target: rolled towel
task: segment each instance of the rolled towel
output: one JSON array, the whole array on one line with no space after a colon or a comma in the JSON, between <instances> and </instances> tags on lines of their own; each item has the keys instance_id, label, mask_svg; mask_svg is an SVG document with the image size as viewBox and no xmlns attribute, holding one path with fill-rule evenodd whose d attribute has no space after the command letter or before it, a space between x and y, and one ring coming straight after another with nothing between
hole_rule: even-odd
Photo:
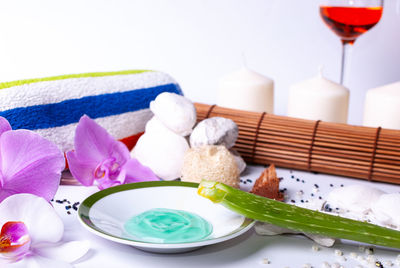
<instances>
[{"instance_id":1,"label":"rolled towel","mask_svg":"<svg viewBox=\"0 0 400 268\"><path fill-rule=\"evenodd\" d=\"M66 151L73 148L73 142L76 126L81 116L85 114L93 119L108 131L111 135L120 140L128 138L144 131L146 123L152 116L149 106L150 102L155 99L157 95L163 92L171 92L183 95L179 86L173 78L162 72L142 70L131 70L127 71L89 73L42 78L0 83L0 116L5 117L10 123L13 129L28 129L37 132L46 138L54 142L61 150Z\"/></svg>"}]
</instances>

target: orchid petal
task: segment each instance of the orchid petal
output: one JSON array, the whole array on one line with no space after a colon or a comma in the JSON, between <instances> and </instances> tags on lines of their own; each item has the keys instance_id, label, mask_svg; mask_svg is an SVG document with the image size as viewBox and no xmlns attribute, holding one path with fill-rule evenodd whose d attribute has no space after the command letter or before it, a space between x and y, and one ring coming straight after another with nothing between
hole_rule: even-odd
<instances>
[{"instance_id":1,"label":"orchid petal","mask_svg":"<svg viewBox=\"0 0 400 268\"><path fill-rule=\"evenodd\" d=\"M71 174L79 181L86 186L92 185L95 179L99 180L99 184L101 189L120 184L116 179L118 176L121 168L130 157L129 151L123 143L115 140L107 131L87 116L85 115L81 117L81 118L76 129L75 138L75 151L71 151L67 153L67 157ZM112 167L117 167L112 171Z\"/></svg>"},{"instance_id":2,"label":"orchid petal","mask_svg":"<svg viewBox=\"0 0 400 268\"><path fill-rule=\"evenodd\" d=\"M0 203L0 226L2 226L9 221L19 221L24 223L28 229L30 237L32 242L31 245L34 246L41 243L47 243L45 242L55 243L61 240L63 234L64 228L63 222L50 204L43 198L30 194L16 194L7 198Z\"/></svg>"},{"instance_id":3,"label":"orchid petal","mask_svg":"<svg viewBox=\"0 0 400 268\"><path fill-rule=\"evenodd\" d=\"M2 134L3 133L12 129L8 121L4 117L0 117L0 137Z\"/></svg>"},{"instance_id":4,"label":"orchid petal","mask_svg":"<svg viewBox=\"0 0 400 268\"><path fill-rule=\"evenodd\" d=\"M40 256L52 259L56 259L70 263L76 261L82 257L89 251L90 247L90 241L73 241L57 245L52 245L50 248L49 246L43 247L39 247L35 248L35 253Z\"/></svg>"},{"instance_id":5,"label":"orchid petal","mask_svg":"<svg viewBox=\"0 0 400 268\"><path fill-rule=\"evenodd\" d=\"M16 262L16 261L5 259L0 258L0 267L2 268L4 267L9 268L24 268L28 267L27 257L28 259L29 257L29 255L24 258Z\"/></svg>"},{"instance_id":6,"label":"orchid petal","mask_svg":"<svg viewBox=\"0 0 400 268\"><path fill-rule=\"evenodd\" d=\"M159 179L154 173L151 169L143 165L136 159L131 159L127 161L123 167L123 169L125 172L125 183L129 183L145 181L158 181Z\"/></svg>"},{"instance_id":7,"label":"orchid petal","mask_svg":"<svg viewBox=\"0 0 400 268\"><path fill-rule=\"evenodd\" d=\"M94 172L96 165L96 163L90 162L85 162L79 159L76 154L75 151L69 151L66 155L68 161L69 169L73 177L85 186L88 186L93 185L94 177Z\"/></svg>"},{"instance_id":8,"label":"orchid petal","mask_svg":"<svg viewBox=\"0 0 400 268\"><path fill-rule=\"evenodd\" d=\"M119 141L114 140L114 142L110 148L110 155L115 161L121 165L121 166L125 164L125 162L129 160L131 157L130 158L130 153L125 144Z\"/></svg>"},{"instance_id":9,"label":"orchid petal","mask_svg":"<svg viewBox=\"0 0 400 268\"><path fill-rule=\"evenodd\" d=\"M125 183L124 182L124 181L122 182L118 180L111 180L108 178L98 179L98 187L101 191L102 190L112 187L117 186ZM122 176L118 176L121 177L123 180L123 177Z\"/></svg>"},{"instance_id":10,"label":"orchid petal","mask_svg":"<svg viewBox=\"0 0 400 268\"><path fill-rule=\"evenodd\" d=\"M77 126L76 131L74 142L76 152L78 157L98 162L99 163L108 158L115 148L114 147L117 142L104 128L99 125L93 120L85 115L81 117L81 118ZM129 151L125 146L125 150L123 153L123 158L129 158Z\"/></svg>"},{"instance_id":11,"label":"orchid petal","mask_svg":"<svg viewBox=\"0 0 400 268\"><path fill-rule=\"evenodd\" d=\"M35 255L27 257L25 267L28 268L73 268L73 265L69 263L59 260L51 259L43 257L36 255Z\"/></svg>"},{"instance_id":12,"label":"orchid petal","mask_svg":"<svg viewBox=\"0 0 400 268\"><path fill-rule=\"evenodd\" d=\"M65 162L63 155L56 145L37 134L31 131L25 130L5 131L0 137L0 165L3 184L2 189L0 189L0 202L8 196L17 193L31 193L42 197L49 201L56 193L60 181L61 173L64 168Z\"/></svg>"},{"instance_id":13,"label":"orchid petal","mask_svg":"<svg viewBox=\"0 0 400 268\"><path fill-rule=\"evenodd\" d=\"M1 165L0 168L0 191L2 190L4 183L3 176L1 170ZM0 193L1 196L1 192Z\"/></svg>"},{"instance_id":14,"label":"orchid petal","mask_svg":"<svg viewBox=\"0 0 400 268\"><path fill-rule=\"evenodd\" d=\"M9 221L4 224L1 229L0 238L0 255L5 258L17 260L21 258L29 252L31 242L28 230L26 226L23 222L17 222Z\"/></svg>"}]
</instances>

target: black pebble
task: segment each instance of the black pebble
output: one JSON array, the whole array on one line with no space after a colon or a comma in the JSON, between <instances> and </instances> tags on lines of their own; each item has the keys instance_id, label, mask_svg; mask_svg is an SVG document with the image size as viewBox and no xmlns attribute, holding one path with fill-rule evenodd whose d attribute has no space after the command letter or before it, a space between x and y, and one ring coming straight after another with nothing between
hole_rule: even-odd
<instances>
[{"instance_id":1,"label":"black pebble","mask_svg":"<svg viewBox=\"0 0 400 268\"><path fill-rule=\"evenodd\" d=\"M291 202L294 203L295 203L295 200L292 199Z\"/></svg>"},{"instance_id":2,"label":"black pebble","mask_svg":"<svg viewBox=\"0 0 400 268\"><path fill-rule=\"evenodd\" d=\"M297 177L296 181L300 181L299 177L298 179Z\"/></svg>"},{"instance_id":3,"label":"black pebble","mask_svg":"<svg viewBox=\"0 0 400 268\"><path fill-rule=\"evenodd\" d=\"M66 211L67 210L71 209L71 205L67 205L69 206L65 206Z\"/></svg>"},{"instance_id":4,"label":"black pebble","mask_svg":"<svg viewBox=\"0 0 400 268\"><path fill-rule=\"evenodd\" d=\"M332 212L332 208L328 205L330 204L326 204L324 207L324 210L328 212Z\"/></svg>"},{"instance_id":5,"label":"black pebble","mask_svg":"<svg viewBox=\"0 0 400 268\"><path fill-rule=\"evenodd\" d=\"M73 209L77 211L78 209L78 207L77 207L80 203L79 202L75 202L72 207Z\"/></svg>"}]
</instances>

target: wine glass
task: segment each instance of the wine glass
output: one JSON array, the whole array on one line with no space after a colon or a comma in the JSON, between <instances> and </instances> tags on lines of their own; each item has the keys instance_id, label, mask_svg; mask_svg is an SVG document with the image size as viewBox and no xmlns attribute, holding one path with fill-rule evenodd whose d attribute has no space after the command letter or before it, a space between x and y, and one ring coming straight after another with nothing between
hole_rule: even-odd
<instances>
[{"instance_id":1,"label":"wine glass","mask_svg":"<svg viewBox=\"0 0 400 268\"><path fill-rule=\"evenodd\" d=\"M320 6L320 14L322 19L331 30L341 38L342 44L342 52L340 78L340 84L343 84L345 71L346 53L360 35L366 32L378 23L382 15L383 7L383 0L323 0Z\"/></svg>"}]
</instances>

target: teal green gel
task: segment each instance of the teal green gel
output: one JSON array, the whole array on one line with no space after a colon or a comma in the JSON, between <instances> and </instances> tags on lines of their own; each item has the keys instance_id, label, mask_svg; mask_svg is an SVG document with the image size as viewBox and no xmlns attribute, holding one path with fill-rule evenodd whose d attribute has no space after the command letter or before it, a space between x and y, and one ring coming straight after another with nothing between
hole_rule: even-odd
<instances>
[{"instance_id":1,"label":"teal green gel","mask_svg":"<svg viewBox=\"0 0 400 268\"><path fill-rule=\"evenodd\" d=\"M186 211L160 208L151 209L133 217L126 222L124 226L125 230L139 240L146 242L159 243L181 243L196 242L205 238L212 233L212 226L208 221L197 215Z\"/></svg>"}]
</instances>

